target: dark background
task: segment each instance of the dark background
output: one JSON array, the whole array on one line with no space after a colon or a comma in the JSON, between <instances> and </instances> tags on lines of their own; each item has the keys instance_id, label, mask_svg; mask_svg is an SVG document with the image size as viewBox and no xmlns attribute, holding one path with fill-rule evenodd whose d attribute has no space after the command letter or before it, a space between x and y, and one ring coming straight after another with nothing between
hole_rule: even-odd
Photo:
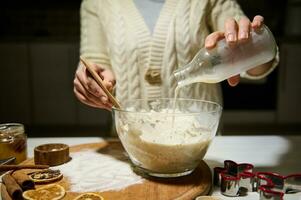
<instances>
[{"instance_id":1,"label":"dark background","mask_svg":"<svg viewBox=\"0 0 301 200\"><path fill-rule=\"evenodd\" d=\"M77 0L70 1L64 0L23 1L10 0L1 3L0 12L0 56L1 60L0 73L0 123L11 122L25 123L28 136L71 136L80 135L84 132L85 136L107 135L111 126L110 113L90 108L77 102L72 91L72 81L78 60L79 38L79 9L81 1ZM235 88L230 87L226 82L222 83L224 99L223 132L227 134L246 134L253 133L264 134L277 133L281 134L288 133L301 133L301 110L299 104L301 100L301 91L299 78L301 73L301 60L297 57L301 55L301 0L238 0L247 16L251 19L257 14L264 16L265 22L274 34L281 52L280 56L281 61L277 69L265 79L260 81L243 81Z\"/></svg>"}]
</instances>

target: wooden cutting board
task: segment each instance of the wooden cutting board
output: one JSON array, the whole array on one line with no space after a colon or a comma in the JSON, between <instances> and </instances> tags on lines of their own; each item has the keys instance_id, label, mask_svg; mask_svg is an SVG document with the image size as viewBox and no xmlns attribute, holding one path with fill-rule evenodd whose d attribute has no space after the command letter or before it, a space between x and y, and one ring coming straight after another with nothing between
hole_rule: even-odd
<instances>
[{"instance_id":1,"label":"wooden cutting board","mask_svg":"<svg viewBox=\"0 0 301 200\"><path fill-rule=\"evenodd\" d=\"M95 191L105 198L105 200L116 200L120 199L125 200L169 200L173 199L182 200L189 200L194 198L200 195L207 195L210 191L212 184L212 178L210 169L204 161L202 161L195 171L191 174L183 177L173 178L154 178L150 177L145 179L142 184L137 184L129 186L121 190L117 191L111 191L99 192ZM77 152L88 149L95 150L98 152L100 152L106 149L116 150L124 152L124 149L119 141L108 141L99 143L84 144L70 147L70 152ZM64 198L65 200L69 200L73 199L81 193L69 192L70 185L67 178L65 176L62 180L56 182L65 188L67 192ZM23 164L33 164L33 159L29 159L25 161L24 160ZM36 187L40 187L39 185Z\"/></svg>"}]
</instances>

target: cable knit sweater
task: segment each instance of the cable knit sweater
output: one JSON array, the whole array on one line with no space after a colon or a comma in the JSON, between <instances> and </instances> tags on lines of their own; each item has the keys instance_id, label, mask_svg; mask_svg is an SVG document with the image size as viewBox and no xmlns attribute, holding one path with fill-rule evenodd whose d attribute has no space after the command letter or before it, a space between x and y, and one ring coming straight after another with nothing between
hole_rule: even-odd
<instances>
[{"instance_id":1,"label":"cable knit sweater","mask_svg":"<svg viewBox=\"0 0 301 200\"><path fill-rule=\"evenodd\" d=\"M238 19L244 14L235 0L166 0L163 6L152 35L142 16L132 0L83 0L81 8L81 47L80 51L81 55L92 61L112 70L116 78L116 96L121 102L128 99L143 98L153 99L163 97L173 97L176 83L172 75L174 70L188 63L193 57L199 49L203 47L205 38L210 32L224 29L224 23L227 18L232 17ZM180 91L179 97L204 99L221 103L221 93L219 84L214 84L196 83Z\"/></svg>"}]
</instances>

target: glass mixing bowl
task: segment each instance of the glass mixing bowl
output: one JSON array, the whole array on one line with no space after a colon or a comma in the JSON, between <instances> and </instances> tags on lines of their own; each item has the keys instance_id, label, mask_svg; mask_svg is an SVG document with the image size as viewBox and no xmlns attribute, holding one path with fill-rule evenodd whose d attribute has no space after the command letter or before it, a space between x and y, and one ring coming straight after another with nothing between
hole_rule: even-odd
<instances>
[{"instance_id":1,"label":"glass mixing bowl","mask_svg":"<svg viewBox=\"0 0 301 200\"><path fill-rule=\"evenodd\" d=\"M222 111L222 107L216 103L207 101L190 99L158 99L154 100L136 99L123 102L122 109L113 108L113 112L115 123L117 133L134 166L151 176L164 177L175 177L190 174L198 165L203 158L212 140L216 133Z\"/></svg>"}]
</instances>

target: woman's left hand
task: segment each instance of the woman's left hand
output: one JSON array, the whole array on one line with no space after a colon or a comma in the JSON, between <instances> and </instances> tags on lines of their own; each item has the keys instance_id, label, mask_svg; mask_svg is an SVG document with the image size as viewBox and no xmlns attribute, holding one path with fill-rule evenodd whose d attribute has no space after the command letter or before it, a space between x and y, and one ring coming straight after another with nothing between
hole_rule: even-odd
<instances>
[{"instance_id":1,"label":"woman's left hand","mask_svg":"<svg viewBox=\"0 0 301 200\"><path fill-rule=\"evenodd\" d=\"M211 49L215 47L218 41L224 38L226 38L227 43L230 45L235 45L240 41L245 41L249 39L250 33L250 29L252 28L256 29L261 27L264 23L264 19L262 16L258 15L256 16L255 16L252 22L246 17L242 17L239 22L232 18L227 19L225 23L225 29L224 27L225 32L217 31L212 33L206 37L205 42L205 46L207 49ZM236 86L239 82L240 81L240 77L241 76L237 75L228 79L228 83L232 86ZM256 68L253 69L256 70Z\"/></svg>"}]
</instances>

